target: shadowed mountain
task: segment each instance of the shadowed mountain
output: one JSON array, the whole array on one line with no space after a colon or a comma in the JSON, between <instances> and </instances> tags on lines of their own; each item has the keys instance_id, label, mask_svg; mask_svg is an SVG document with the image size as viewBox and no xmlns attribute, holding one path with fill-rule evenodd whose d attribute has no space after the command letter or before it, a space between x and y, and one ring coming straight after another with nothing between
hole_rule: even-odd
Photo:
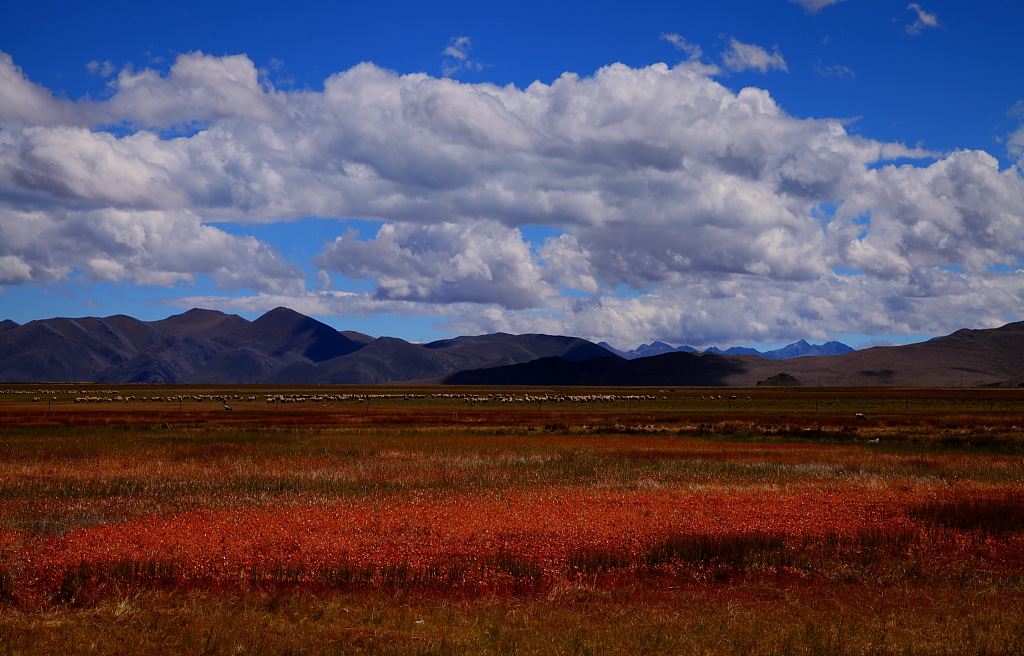
<instances>
[{"instance_id":1,"label":"shadowed mountain","mask_svg":"<svg viewBox=\"0 0 1024 656\"><path fill-rule=\"evenodd\" d=\"M443 379L446 384L511 385L711 385L752 386L756 385L869 386L933 387L944 386L1017 386L1024 381L1024 321L994 329L961 330L947 336L912 345L874 348L835 355L807 356L775 360L756 355L734 355L675 352L633 360L595 361L578 366L568 362L555 360L460 373Z\"/></svg>"},{"instance_id":2,"label":"shadowed mountain","mask_svg":"<svg viewBox=\"0 0 1024 656\"><path fill-rule=\"evenodd\" d=\"M520 385L543 386L696 386L727 385L730 378L738 373L737 369L740 365L729 358L712 354L696 354L684 352L673 352L655 356L628 360L617 356L583 361L572 361L558 357L548 357L522 364L458 372L442 380L445 385Z\"/></svg>"},{"instance_id":3,"label":"shadowed mountain","mask_svg":"<svg viewBox=\"0 0 1024 656\"><path fill-rule=\"evenodd\" d=\"M463 370L529 362L539 358L557 356L574 362L594 358L610 358L614 356L606 350L594 344L578 338L541 335L512 335L500 333L491 335L461 337L418 345L396 338L382 337L368 344L357 352L312 366L299 364L288 368L269 378L268 383L294 383L300 380L317 383L354 384L375 384L397 381L433 379Z\"/></svg>"},{"instance_id":4,"label":"shadowed mountain","mask_svg":"<svg viewBox=\"0 0 1024 656\"><path fill-rule=\"evenodd\" d=\"M582 361L594 358L605 358L611 355L608 350L600 346L579 338L538 334L512 335L504 333L497 333L489 335L466 336L432 342L423 346L428 349L442 351L480 362L499 360L498 364L509 364L528 361L540 357L557 356L572 361Z\"/></svg>"}]
</instances>

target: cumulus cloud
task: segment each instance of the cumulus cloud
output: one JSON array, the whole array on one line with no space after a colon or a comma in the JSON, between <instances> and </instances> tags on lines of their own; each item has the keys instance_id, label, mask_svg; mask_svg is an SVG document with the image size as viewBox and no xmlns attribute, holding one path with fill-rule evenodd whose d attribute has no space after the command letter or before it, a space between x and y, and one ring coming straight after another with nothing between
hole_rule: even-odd
<instances>
[{"instance_id":1,"label":"cumulus cloud","mask_svg":"<svg viewBox=\"0 0 1024 656\"><path fill-rule=\"evenodd\" d=\"M275 124L284 121L284 114L275 93L261 84L256 66L244 55L213 57L194 52L180 55L165 76L151 69L135 71L128 67L121 70L112 84L114 94L105 108L114 119L126 120L144 126L164 127L231 118L243 118Z\"/></svg>"},{"instance_id":2,"label":"cumulus cloud","mask_svg":"<svg viewBox=\"0 0 1024 656\"><path fill-rule=\"evenodd\" d=\"M447 222L430 226L384 224L372 240L361 242L352 230L326 246L314 263L354 279L371 278L376 281L378 298L385 299L448 303L468 302L497 304L510 309L523 309L540 305L546 297L555 295L557 291L542 280L540 269L518 230L505 227L493 222L486 221L471 225L459 225Z\"/></svg>"},{"instance_id":3,"label":"cumulus cloud","mask_svg":"<svg viewBox=\"0 0 1024 656\"><path fill-rule=\"evenodd\" d=\"M924 279L904 278L895 284L883 283L868 276L832 276L816 281L814 295L803 285L781 285L757 278L738 277L709 280L692 279L685 284L636 296L607 296L563 300L560 312L541 318L494 308L488 312L456 313L448 327L456 333L542 330L582 335L620 347L630 347L655 339L698 347L732 345L738 342L779 342L782 335L824 340L838 332L830 326L841 325L844 332L884 335L909 334L941 334L959 326L994 327L1005 323L1006 312L1016 313L1024 286L1021 275L973 277L941 270Z\"/></svg>"},{"instance_id":4,"label":"cumulus cloud","mask_svg":"<svg viewBox=\"0 0 1024 656\"><path fill-rule=\"evenodd\" d=\"M55 99L50 91L32 82L25 77L21 68L15 65L11 56L0 51L0 128L6 127L15 128L26 125L76 124L81 121L89 122L88 118L78 116L76 108L71 102Z\"/></svg>"},{"instance_id":5,"label":"cumulus cloud","mask_svg":"<svg viewBox=\"0 0 1024 656\"><path fill-rule=\"evenodd\" d=\"M979 276L993 266L1017 267L1024 250L1019 245L1021 230L1020 216L1024 209L1020 175L1013 171L999 172L997 161L987 153L961 150L925 168L888 166L872 172L864 179L859 190L851 190L831 227L840 261L851 268L863 270L881 278L896 278L942 267L958 267ZM870 216L867 234L861 238L853 236L866 226L856 218Z\"/></svg>"},{"instance_id":6,"label":"cumulus cloud","mask_svg":"<svg viewBox=\"0 0 1024 656\"><path fill-rule=\"evenodd\" d=\"M770 52L758 45L743 43L732 37L729 42L729 49L722 53L721 57L724 67L734 72L739 72L753 69L765 74L769 69L788 71L787 65L777 46Z\"/></svg>"},{"instance_id":7,"label":"cumulus cloud","mask_svg":"<svg viewBox=\"0 0 1024 656\"><path fill-rule=\"evenodd\" d=\"M207 275L223 290L250 289L257 293L238 299L187 296L179 302L248 311L286 305L314 315L414 314L435 317L452 332L549 332L575 334L627 347L653 339L701 345L827 337L833 332L912 334L996 323L1020 315L1024 187L1019 168L1003 169L986 152L960 151L943 155L851 135L838 119L794 119L761 88L731 91L690 62L634 68L615 63L586 77L572 74L520 88L393 72L365 63L327 78L322 90L279 91L264 81L246 56L181 55L166 72L121 70L105 100L62 101L26 78L6 55L0 61L0 286L42 283L73 278L180 287ZM310 216L374 220L375 235L345 232L306 246L318 277L307 290L300 267L264 242L217 228L218 222L275 222ZM785 69L781 55L733 41L734 69ZM527 239L527 227L545 227L545 239ZM167 135L177 125L191 129Z\"/></svg>"},{"instance_id":8,"label":"cumulus cloud","mask_svg":"<svg viewBox=\"0 0 1024 656\"><path fill-rule=\"evenodd\" d=\"M226 292L242 289L299 294L303 293L304 285L298 269L267 245L251 237L238 237L203 223L190 211L129 211L116 209L19 211L6 208L0 232L0 284L45 283L64 281L77 271L91 281L111 281L165 287L194 283L199 275L205 274Z\"/></svg>"}]
</instances>

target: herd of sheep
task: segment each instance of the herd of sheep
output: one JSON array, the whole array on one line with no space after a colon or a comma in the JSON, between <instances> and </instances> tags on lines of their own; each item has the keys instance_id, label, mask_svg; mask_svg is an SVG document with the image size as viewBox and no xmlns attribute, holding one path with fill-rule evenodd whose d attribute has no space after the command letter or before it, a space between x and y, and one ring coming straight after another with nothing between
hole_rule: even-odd
<instances>
[{"instance_id":1,"label":"herd of sheep","mask_svg":"<svg viewBox=\"0 0 1024 656\"><path fill-rule=\"evenodd\" d=\"M551 392L535 393L488 393L440 392L428 394L403 392L399 393L305 394L287 394L275 393L262 395L262 401L268 404L279 404L344 402L369 403L374 401L415 400L431 399L452 400L475 404L488 403L588 403L644 401L665 398L650 394L618 394L604 393L582 394L567 394ZM53 401L59 399L53 394L60 394L65 398L72 394L74 403L110 403L153 402L192 403L215 402L229 409L228 403L261 402L260 396L235 394L186 394L143 396L121 394L118 390L91 390L88 394L75 390L48 390L0 389L0 395L11 394L33 394L32 402Z\"/></svg>"}]
</instances>

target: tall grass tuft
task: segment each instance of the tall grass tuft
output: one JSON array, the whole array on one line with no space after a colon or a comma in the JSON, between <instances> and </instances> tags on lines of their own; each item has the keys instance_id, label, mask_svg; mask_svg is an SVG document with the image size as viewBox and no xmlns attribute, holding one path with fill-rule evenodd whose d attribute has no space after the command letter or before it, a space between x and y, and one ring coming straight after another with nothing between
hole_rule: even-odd
<instances>
[{"instance_id":1,"label":"tall grass tuft","mask_svg":"<svg viewBox=\"0 0 1024 656\"><path fill-rule=\"evenodd\" d=\"M54 596L54 601L58 603L73 606L87 605L92 599L95 591L97 580L97 575L93 567L90 563L84 561L67 569L63 572L59 586Z\"/></svg>"},{"instance_id":2,"label":"tall grass tuft","mask_svg":"<svg viewBox=\"0 0 1024 656\"><path fill-rule=\"evenodd\" d=\"M926 522L962 531L975 531L995 536L1001 536L1024 532L1024 493L1015 490L996 495L973 496L934 499L912 506L909 510L909 515Z\"/></svg>"},{"instance_id":3,"label":"tall grass tuft","mask_svg":"<svg viewBox=\"0 0 1024 656\"><path fill-rule=\"evenodd\" d=\"M667 566L681 564L709 566L736 571L754 567L792 566L793 556L782 535L749 533L719 535L680 533L662 539L636 554L605 548L587 548L577 549L570 553L567 559L568 570L578 574L594 574L630 568L654 570Z\"/></svg>"},{"instance_id":4,"label":"tall grass tuft","mask_svg":"<svg viewBox=\"0 0 1024 656\"><path fill-rule=\"evenodd\" d=\"M0 604L8 604L15 601L14 584L14 578L10 572L5 568L0 568Z\"/></svg>"},{"instance_id":5,"label":"tall grass tuft","mask_svg":"<svg viewBox=\"0 0 1024 656\"><path fill-rule=\"evenodd\" d=\"M676 562L717 564L739 569L754 566L781 566L791 564L784 538L780 535L751 533L719 535L691 534L682 533L667 538L649 548L643 556L644 564L652 568Z\"/></svg>"}]
</instances>

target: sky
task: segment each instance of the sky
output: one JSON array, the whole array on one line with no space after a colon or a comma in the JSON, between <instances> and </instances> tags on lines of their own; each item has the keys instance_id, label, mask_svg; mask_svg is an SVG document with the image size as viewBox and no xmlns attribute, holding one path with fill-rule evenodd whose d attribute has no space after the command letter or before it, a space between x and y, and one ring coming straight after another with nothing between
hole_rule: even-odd
<instances>
[{"instance_id":1,"label":"sky","mask_svg":"<svg viewBox=\"0 0 1024 656\"><path fill-rule=\"evenodd\" d=\"M414 341L499 332L573 335L627 349L659 339L672 345L776 347L798 340L841 340L857 348L919 341L965 328L988 328L1024 319L1024 57L1024 3L989 0L727 0L623 2L407 2L59 2L38 0L6 6L0 26L0 319L127 315L154 321L200 306L253 318L282 305L339 328Z\"/></svg>"}]
</instances>

